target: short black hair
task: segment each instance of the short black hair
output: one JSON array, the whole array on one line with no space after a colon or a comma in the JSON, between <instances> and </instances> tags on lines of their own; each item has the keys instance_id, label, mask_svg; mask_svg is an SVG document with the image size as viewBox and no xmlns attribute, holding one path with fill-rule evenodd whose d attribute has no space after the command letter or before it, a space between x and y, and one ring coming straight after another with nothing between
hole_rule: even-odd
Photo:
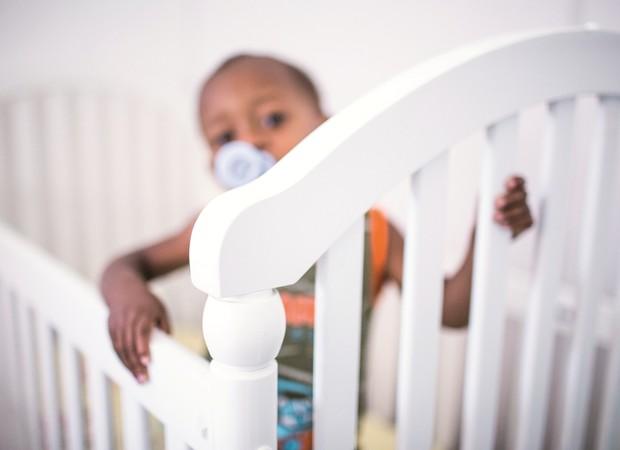
<instances>
[{"instance_id":1,"label":"short black hair","mask_svg":"<svg viewBox=\"0 0 620 450\"><path fill-rule=\"evenodd\" d=\"M222 72L240 62L250 60L268 62L283 67L291 76L293 80L311 99L318 111L322 111L321 106L321 101L319 92L316 86L307 73L298 67L292 64L271 56L245 53L240 53L225 59L211 74L204 82L201 91L203 92L208 82Z\"/></svg>"}]
</instances>

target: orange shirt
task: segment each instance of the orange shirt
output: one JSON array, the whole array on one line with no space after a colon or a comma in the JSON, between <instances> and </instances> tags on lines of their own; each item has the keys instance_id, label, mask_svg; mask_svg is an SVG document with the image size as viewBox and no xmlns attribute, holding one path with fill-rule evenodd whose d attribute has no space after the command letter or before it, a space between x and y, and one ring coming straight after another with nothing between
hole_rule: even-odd
<instances>
[{"instance_id":1,"label":"orange shirt","mask_svg":"<svg viewBox=\"0 0 620 450\"><path fill-rule=\"evenodd\" d=\"M373 304L380 289L384 281L386 270L388 255L388 242L389 234L387 217L377 209L372 209L368 212L367 219L367 223L369 234L370 272L370 290ZM288 326L297 327L314 327L314 296L303 293L290 292L283 289L280 292L284 307Z\"/></svg>"}]
</instances>

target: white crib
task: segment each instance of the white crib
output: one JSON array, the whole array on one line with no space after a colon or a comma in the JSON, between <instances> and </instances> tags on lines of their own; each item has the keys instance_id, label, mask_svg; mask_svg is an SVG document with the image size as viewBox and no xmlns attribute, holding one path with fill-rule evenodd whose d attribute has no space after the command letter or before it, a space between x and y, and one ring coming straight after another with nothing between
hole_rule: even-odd
<instances>
[{"instance_id":1,"label":"white crib","mask_svg":"<svg viewBox=\"0 0 620 450\"><path fill-rule=\"evenodd\" d=\"M121 388L124 449L148 449L147 411L165 424L167 448L276 449L276 357L284 331L284 314L275 288L293 283L317 261L314 396L314 446L318 449L353 449L356 444L363 238L362 216L381 195L409 176L411 181L403 289L396 442L400 450L433 448L443 272L441 268L445 194L448 150L467 135L483 128L487 137L480 187L472 309L467 357L461 447L467 450L493 449L498 422L498 401L507 292L509 236L491 222L491 203L511 167L517 148L518 111L540 101L549 105L544 159L543 207L537 229L537 261L529 292L518 391L518 411L511 449L541 449L547 419L560 273L566 230L568 169L575 98L584 94L598 96L595 134L589 139L591 150L582 235L575 324L562 405L556 413L561 424L556 449L583 448L600 311L611 316L603 400L595 428L597 449L619 448L620 442L620 336L613 325L620 319L619 299L606 299L602 279L614 220L608 206L618 204L604 189L619 180L620 34L582 29L539 32L500 38L450 52L397 76L328 120L259 180L211 200L195 224L190 251L192 278L196 286L208 294L203 331L214 361L210 365L157 333L153 339L152 382L139 388L115 357L107 337L106 312L92 285L4 227L0 236L0 297L3 317L2 360L9 362L2 374L2 442L9 448L111 448L113 434L107 376ZM79 357L85 359L86 375L80 370ZM26 195L13 204L28 204ZM88 416L82 414L87 396ZM59 234L71 242L72 234Z\"/></svg>"}]
</instances>

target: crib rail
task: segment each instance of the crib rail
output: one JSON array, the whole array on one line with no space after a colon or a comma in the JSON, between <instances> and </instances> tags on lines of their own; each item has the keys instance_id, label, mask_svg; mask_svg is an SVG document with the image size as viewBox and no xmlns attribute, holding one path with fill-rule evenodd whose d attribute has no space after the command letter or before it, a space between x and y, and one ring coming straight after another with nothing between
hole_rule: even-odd
<instances>
[{"instance_id":1,"label":"crib rail","mask_svg":"<svg viewBox=\"0 0 620 450\"><path fill-rule=\"evenodd\" d=\"M317 281L314 383L320 388L314 393L316 448L355 448L356 395L347 385L356 386L356 374L338 378L329 363L337 361L336 368L356 367L359 353L358 327L360 290L342 286L359 282L360 255L355 244L354 225L380 196L406 177L412 177L411 214L406 241L398 410L398 449L428 449L432 447L442 280L438 257L442 248L442 202L446 156L450 148L475 130L487 130L481 178L464 405L462 447L469 450L492 449L495 437L506 290L508 233L492 223L492 202L515 157L520 110L537 102L551 103L558 135L552 135L547 149L552 162L565 153L570 124L570 100L583 93L598 94L602 104L615 103L620 92L620 33L576 29L514 35L459 49L404 73L376 89L326 122L302 141L268 173L252 183L222 195L207 205L195 225L190 248L192 281L216 303L223 297L240 305L257 300L245 295L294 283L317 259L320 276ZM588 221L583 236L583 276L580 282L578 310L562 426L562 448L579 448L582 442L588 383L592 366L594 314L601 293L600 264L606 233L600 184L614 178L618 142L614 133L598 132L593 171L589 179ZM527 332L518 440L521 448L542 448L542 436L530 415L545 394L550 379L547 367L538 377L537 362L550 358L550 336L558 275L552 267L562 258L560 239L550 227L563 225L561 201L566 183L549 168L546 205L553 204L549 223L539 230L538 279L528 320L534 322ZM334 333L330 315L350 318ZM539 340L544 344L539 351L534 347ZM616 365L610 377L618 377ZM538 411L535 420L545 422ZM346 247L350 258L340 254Z\"/></svg>"},{"instance_id":2,"label":"crib rail","mask_svg":"<svg viewBox=\"0 0 620 450\"><path fill-rule=\"evenodd\" d=\"M85 84L44 85L7 92L0 90L0 218L93 281L109 259L133 246L145 244L179 227L194 214L198 206L204 202L205 187L203 170L206 153L169 105L116 85L103 86L86 83Z\"/></svg>"},{"instance_id":3,"label":"crib rail","mask_svg":"<svg viewBox=\"0 0 620 450\"><path fill-rule=\"evenodd\" d=\"M124 449L151 449L147 412L163 423L167 449L208 448L207 410L210 372L207 362L186 350L158 331L154 333L152 341L152 360L149 383L142 386L137 384L113 351L107 331L107 310L95 288L71 270L4 226L0 224L0 320L2 324L0 345L2 365L0 441L5 449L113 449L116 437L112 419L113 409L109 382L116 383L121 393Z\"/></svg>"}]
</instances>

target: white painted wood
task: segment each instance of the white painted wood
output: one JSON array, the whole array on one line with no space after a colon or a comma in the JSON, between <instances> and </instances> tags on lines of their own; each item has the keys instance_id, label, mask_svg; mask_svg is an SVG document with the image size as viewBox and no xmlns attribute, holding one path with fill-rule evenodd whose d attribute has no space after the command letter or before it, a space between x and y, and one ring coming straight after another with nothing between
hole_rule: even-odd
<instances>
[{"instance_id":1,"label":"white painted wood","mask_svg":"<svg viewBox=\"0 0 620 450\"><path fill-rule=\"evenodd\" d=\"M63 261L75 267L81 267L81 253L80 248L81 236L76 215L77 200L80 194L77 183L77 176L79 172L76 162L74 142L72 138L70 97L63 92L45 96L41 102L42 129L45 145L45 151L48 155L46 169L48 173L48 183L46 197L49 206L49 210L52 215L47 225L50 236L50 250ZM58 220L57 217L69 218L70 220Z\"/></svg>"},{"instance_id":2,"label":"white painted wood","mask_svg":"<svg viewBox=\"0 0 620 450\"><path fill-rule=\"evenodd\" d=\"M496 41L459 50L396 78L332 119L309 137L271 172L248 189L229 193L227 200L214 201L212 211L225 214L211 214L214 226L204 227L204 219L198 227L191 247L211 259L203 266L193 257L195 280L211 294L244 294L259 288L290 284L349 228L381 193L425 165L466 133L492 122L530 102L587 91L618 93L620 80L618 65L613 63L618 47L618 37L615 33L565 31L551 35L543 33ZM209 370L158 334L154 338L154 355L164 359L155 364L150 386L138 387L120 364L110 347L105 327L105 312L95 291L11 235L7 244L2 239L6 232L0 228L0 253L16 263L7 270L10 281L16 283L21 298L63 332L72 343L140 402L162 417L185 424L181 433L190 441L205 444L195 431L205 424L202 407L209 401L193 402L197 387L205 387ZM122 195L131 190L131 169L122 166L124 184L115 191ZM124 145L124 122L105 136ZM130 216L136 211L128 200L117 218L119 229L125 226L123 214ZM340 176L353 160L361 162L350 172L350 183L342 184ZM289 213L300 209L298 198L311 198L299 215ZM189 367L194 369L191 382L179 383ZM212 245L201 236L207 228L212 237ZM472 108L483 97L489 99L482 107ZM294 258L289 254L292 245L299 249ZM437 104L451 104L451 109L437 108ZM129 235L135 231L129 226L121 233ZM417 151L402 154L403 146ZM124 120L122 115L111 114L115 120ZM595 66L597 70L578 70ZM446 133L427 132L439 129ZM66 233L70 241L76 236ZM495 80L489 87L488 78ZM274 220L281 228L273 227Z\"/></svg>"},{"instance_id":3,"label":"white painted wood","mask_svg":"<svg viewBox=\"0 0 620 450\"><path fill-rule=\"evenodd\" d=\"M534 450L542 448L547 414L553 349L555 311L564 254L568 200L568 186L573 133L574 99L568 99L549 104L549 114L543 151L543 190L540 210L537 216L538 238L536 265L526 318L524 322L525 329L523 338L521 375L519 385L516 450Z\"/></svg>"},{"instance_id":4,"label":"white painted wood","mask_svg":"<svg viewBox=\"0 0 620 450\"><path fill-rule=\"evenodd\" d=\"M479 199L470 313L470 322L467 349L462 436L463 450L487 450L492 448L494 444L498 405L500 366L502 355L505 317L506 285L508 270L508 248L510 240L510 231L497 225L493 220L494 202L497 195L504 191L504 182L509 174L511 163L516 158L517 142L518 117L514 116L488 128L489 144L483 156Z\"/></svg>"},{"instance_id":5,"label":"white painted wood","mask_svg":"<svg viewBox=\"0 0 620 450\"><path fill-rule=\"evenodd\" d=\"M604 390L602 396L602 401L599 426L597 432L597 450L612 450L620 440L620 329L616 326L604 327L610 331L608 342L608 365L606 370ZM616 279L615 299L606 299L611 308L611 312L608 316L612 324L620 324L620 264L616 269ZM614 204L620 202L620 177L616 176L616 185L613 191L616 195L611 199ZM605 326L604 319L599 317L599 325Z\"/></svg>"},{"instance_id":6,"label":"white painted wood","mask_svg":"<svg viewBox=\"0 0 620 450\"><path fill-rule=\"evenodd\" d=\"M193 283L202 290L216 296L236 295L293 284L343 232L383 194L445 150L474 131L493 123L534 102L574 95L580 91L620 93L620 65L615 63L620 45L620 34L600 31L555 30L500 38L459 49L431 60L401 74L370 92L328 120L303 140L272 169L254 182L223 194L209 203L195 225L190 251ZM347 183L342 182L342 173L347 173ZM301 205L299 198L312 199ZM294 259L290 253L291 247L296 249ZM308 233L308 224L312 224L312 232ZM403 153L403 148L416 150Z\"/></svg>"},{"instance_id":7,"label":"white painted wood","mask_svg":"<svg viewBox=\"0 0 620 450\"><path fill-rule=\"evenodd\" d=\"M40 196L43 186L43 172L42 167L44 163L40 145L40 135L37 131L38 119L36 101L19 100L12 103L8 110L9 136L9 146L12 157L14 174L13 179L16 183L14 204L16 208L16 221L21 230L32 239L40 244L45 242L44 236L45 234L42 206L31 200Z\"/></svg>"},{"instance_id":8,"label":"white painted wood","mask_svg":"<svg viewBox=\"0 0 620 450\"><path fill-rule=\"evenodd\" d=\"M596 320L596 311L602 297L604 288L603 279L606 244L609 233L610 216L608 187L610 182L617 176L620 163L619 131L620 117L620 98L602 97L597 114L590 159L582 233L580 237L578 296L578 305L567 371L565 402L562 409L562 425L560 443L562 450L580 449L583 444L590 394L594 353Z\"/></svg>"},{"instance_id":9,"label":"white painted wood","mask_svg":"<svg viewBox=\"0 0 620 450\"><path fill-rule=\"evenodd\" d=\"M121 400L123 427L122 430L124 448L128 449L143 450L148 450L150 446L148 419L147 415L143 407L133 398L129 392L121 389Z\"/></svg>"},{"instance_id":10,"label":"white painted wood","mask_svg":"<svg viewBox=\"0 0 620 450\"><path fill-rule=\"evenodd\" d=\"M448 162L449 153L445 153L412 176L404 259L401 316L397 402L397 448L402 450L411 449L431 449L433 444L439 353L439 345L443 299L443 288L444 276L442 266Z\"/></svg>"},{"instance_id":11,"label":"white painted wood","mask_svg":"<svg viewBox=\"0 0 620 450\"><path fill-rule=\"evenodd\" d=\"M20 368L19 384L21 388L20 393L24 396L18 400L24 403L23 414L24 414L27 448L35 450L43 447L39 410L39 402L38 381L36 375L37 371L36 358L36 350L34 344L33 336L35 335L32 318L32 313L25 302L23 296L15 297L16 301L17 316L19 332L19 370Z\"/></svg>"},{"instance_id":12,"label":"white painted wood","mask_svg":"<svg viewBox=\"0 0 620 450\"><path fill-rule=\"evenodd\" d=\"M3 325L0 331L3 364L2 377L2 406L0 410L0 425L2 432L0 439L10 448L22 449L24 435L21 431L21 423L23 399L19 397L19 373L17 353L17 335L15 310L11 293L7 282L3 278L0 282L0 320Z\"/></svg>"},{"instance_id":13,"label":"white painted wood","mask_svg":"<svg viewBox=\"0 0 620 450\"><path fill-rule=\"evenodd\" d=\"M274 289L237 297L217 298L208 296L203 313L203 334L212 358L211 367L211 403L210 427L206 431L209 444L215 449L240 450L262 448L275 450L277 445L277 364L275 359L281 347L286 327L284 309L279 294Z\"/></svg>"},{"instance_id":14,"label":"white painted wood","mask_svg":"<svg viewBox=\"0 0 620 450\"><path fill-rule=\"evenodd\" d=\"M67 450L81 450L85 445L84 422L84 414L82 406L82 401L81 388L83 385L83 380L80 374L80 364L79 355L67 340L61 335L58 339L60 358L61 389L63 404L63 417L65 425L64 442Z\"/></svg>"},{"instance_id":15,"label":"white painted wood","mask_svg":"<svg viewBox=\"0 0 620 450\"><path fill-rule=\"evenodd\" d=\"M0 441L10 442L12 432L11 419L13 414L12 409L10 392L12 379L11 379L8 342L10 338L5 327L0 328L0 361L3 361L3 366L8 368L0 373ZM5 286L5 282L0 277L0 323L5 323L12 319L9 317L10 305L8 301L8 290Z\"/></svg>"},{"instance_id":16,"label":"white painted wood","mask_svg":"<svg viewBox=\"0 0 620 450\"><path fill-rule=\"evenodd\" d=\"M126 193L134 192L136 187L133 173L135 165L135 156L130 145L130 116L127 102L119 95L106 96L103 106L103 114L102 119L105 132L103 136L106 155L104 171L114 176L113 181L109 186L110 200L110 206L108 222L111 229L111 241L115 247L115 251L120 251L132 245L137 235L137 205L135 199Z\"/></svg>"},{"instance_id":17,"label":"white painted wood","mask_svg":"<svg viewBox=\"0 0 620 450\"><path fill-rule=\"evenodd\" d=\"M199 207L204 201L204 196L198 192L194 192L189 189L194 187L188 178L192 168L187 163L188 153L201 150L207 151L203 143L200 148L196 149L187 145L187 138L180 128L174 125L175 117L163 110L155 119L156 125L157 149L162 156L159 161L158 176L158 182L164 184L165 188L158 200L162 205L161 212L165 215L160 219L167 229L175 229L186 224L189 220L197 214ZM187 198L201 198L202 200L196 203L195 209L188 210L189 204ZM208 168L205 164L205 175Z\"/></svg>"},{"instance_id":18,"label":"white painted wood","mask_svg":"<svg viewBox=\"0 0 620 450\"><path fill-rule=\"evenodd\" d=\"M145 408L164 424L174 424L179 433L192 448L208 448L203 429L208 428L207 418L211 403L209 399L211 388L209 364L203 359L176 343L159 331L155 331L151 341L152 362L150 366L150 382L144 386L138 385L116 356L110 342L107 326L107 310L95 287L48 255L39 248L21 238L14 232L0 224L0 266L5 277L9 278L16 290L24 295L20 298L34 308L79 351L84 354L88 363L87 381L89 402L99 401L100 406L88 412L91 421L93 412L100 413L105 410L104 381L103 372L113 381L132 393ZM200 392L205 402L195 402L196 392Z\"/></svg>"},{"instance_id":19,"label":"white painted wood","mask_svg":"<svg viewBox=\"0 0 620 450\"><path fill-rule=\"evenodd\" d=\"M612 335L609 344L609 358L606 374L604 392L602 396L601 418L598 429L597 442L597 450L614 450L620 441L620 328L615 327L612 331ZM620 300L616 298L615 310L611 322L616 324L620 323Z\"/></svg>"},{"instance_id":20,"label":"white painted wood","mask_svg":"<svg viewBox=\"0 0 620 450\"><path fill-rule=\"evenodd\" d=\"M62 446L62 438L61 433L62 427L60 419L60 408L58 396L57 366L55 362L56 350L54 343L54 338L52 330L40 315L36 317L37 355L39 359L38 371L41 382L42 400L42 423L44 432L46 448L50 450L60 450Z\"/></svg>"},{"instance_id":21,"label":"white painted wood","mask_svg":"<svg viewBox=\"0 0 620 450\"><path fill-rule=\"evenodd\" d=\"M90 433L89 438L91 446L94 450L111 450L113 446L112 414L109 384L105 376L97 366L88 359L86 376L87 388L87 395L89 408L88 412Z\"/></svg>"},{"instance_id":22,"label":"white painted wood","mask_svg":"<svg viewBox=\"0 0 620 450\"><path fill-rule=\"evenodd\" d=\"M0 216L4 221L9 222L15 215L14 211L15 205L14 206L15 196L13 192L15 184L13 179L14 171L12 168L12 159L9 150L10 146L9 129L9 124L7 118L7 109L6 105L0 105Z\"/></svg>"},{"instance_id":23,"label":"white painted wood","mask_svg":"<svg viewBox=\"0 0 620 450\"><path fill-rule=\"evenodd\" d=\"M85 274L91 279L95 280L109 256L107 246L112 242L109 235L110 204L111 200L106 193L109 185L113 183L114 174L108 171L105 162L108 157L108 153L104 147L107 138L105 129L102 125L102 105L104 96L89 93L73 94L69 100L74 140L74 159L73 163L78 169L73 176L74 182L78 187L75 195L79 208L73 214L78 225L81 257L81 264L80 271ZM123 196L128 197L129 192Z\"/></svg>"},{"instance_id":24,"label":"white painted wood","mask_svg":"<svg viewBox=\"0 0 620 450\"><path fill-rule=\"evenodd\" d=\"M165 427L165 450L191 450L185 443L181 437L179 437L175 430L170 427Z\"/></svg>"},{"instance_id":25,"label":"white painted wood","mask_svg":"<svg viewBox=\"0 0 620 450\"><path fill-rule=\"evenodd\" d=\"M170 126L170 118L166 113L161 113L156 117L157 129L156 133L157 139L157 149L162 155L159 167L157 173L158 178L168 184L168 188L161 195L159 201L162 206L160 211L164 216L159 219L164 223L167 228L171 229L179 226L180 222L178 220L182 218L185 212L181 210L180 204L180 200L183 195L180 180L183 176L179 162L174 151L167 151L172 148L175 148L175 144L179 141L179 136L174 127Z\"/></svg>"},{"instance_id":26,"label":"white painted wood","mask_svg":"<svg viewBox=\"0 0 620 450\"><path fill-rule=\"evenodd\" d=\"M110 342L107 327L107 310L95 287L32 244L27 242L0 223L0 273L3 279L9 279L24 307L33 308L78 351L85 355L87 363L86 381L88 389L89 419L93 431L100 430L97 450L110 448L109 423L110 408L105 379L105 375L130 393L154 416L164 424L174 424L180 436L193 448L209 448L203 431L208 428L208 412L211 407L211 373L207 362L157 330L152 337L151 344L152 362L150 366L150 382L143 386L138 385L116 356ZM35 387L36 383L25 383L32 374L33 365L24 367L24 361L20 361L20 380L24 380L24 385ZM23 327L20 326L19 348L22 348ZM198 391L204 401L195 402ZM32 341L32 333L25 336Z\"/></svg>"},{"instance_id":27,"label":"white painted wood","mask_svg":"<svg viewBox=\"0 0 620 450\"><path fill-rule=\"evenodd\" d=\"M316 273L313 381L313 441L315 449L337 448L342 450L356 448L362 303L364 242L364 218L360 217L317 262Z\"/></svg>"},{"instance_id":28,"label":"white painted wood","mask_svg":"<svg viewBox=\"0 0 620 450\"><path fill-rule=\"evenodd\" d=\"M142 241L155 239L161 231L158 217L161 209L159 203L163 192L168 186L166 179L166 171L170 167L160 168L161 161L163 152L158 152L157 109L144 102L134 100L131 104L131 112L134 124L132 131L131 141L135 154L136 163L134 174L136 181L138 200L136 206L138 210L138 222L139 236ZM169 151L172 157L179 156L187 150L179 148L175 151ZM173 209L167 209L166 213L171 214Z\"/></svg>"}]
</instances>

